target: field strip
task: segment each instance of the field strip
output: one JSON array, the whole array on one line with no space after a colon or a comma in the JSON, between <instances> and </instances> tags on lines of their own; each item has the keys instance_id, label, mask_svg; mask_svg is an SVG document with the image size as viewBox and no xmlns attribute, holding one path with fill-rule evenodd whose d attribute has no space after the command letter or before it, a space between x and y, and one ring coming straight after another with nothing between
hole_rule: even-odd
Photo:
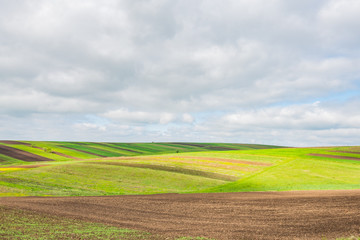
<instances>
[{"instance_id":1,"label":"field strip","mask_svg":"<svg viewBox=\"0 0 360 240\"><path fill-rule=\"evenodd\" d=\"M199 176L214 179L228 181L235 181L239 178L228 175L216 173L197 170L178 167L160 165L150 164L131 163L111 162L88 162L86 163L93 164L101 164L119 166L141 168L171 172L179 173L188 175Z\"/></svg>"},{"instance_id":2,"label":"field strip","mask_svg":"<svg viewBox=\"0 0 360 240\"><path fill-rule=\"evenodd\" d=\"M288 159L290 160L286 160L275 165L270 166L259 171L255 173L240 179L234 183L238 183L238 182L247 180L257 176L271 170L280 166L286 165L287 164L293 161L295 161L295 159Z\"/></svg>"},{"instance_id":3,"label":"field strip","mask_svg":"<svg viewBox=\"0 0 360 240\"><path fill-rule=\"evenodd\" d=\"M238 160L225 158L209 157L202 157L198 156L194 157L190 156L181 156L177 158L186 158L193 159L206 160L217 161L224 162L237 163L249 165L262 166L271 166L274 165L270 163L258 162L254 161ZM176 155L175 158L177 157Z\"/></svg>"},{"instance_id":4,"label":"field strip","mask_svg":"<svg viewBox=\"0 0 360 240\"><path fill-rule=\"evenodd\" d=\"M125 151L135 153L139 153L137 154L141 153L141 152L130 149L119 147L104 143L96 143L98 144L106 147L115 149Z\"/></svg>"},{"instance_id":5,"label":"field strip","mask_svg":"<svg viewBox=\"0 0 360 240\"><path fill-rule=\"evenodd\" d=\"M151 162L153 162L159 165L170 164L184 164L190 166L191 166L191 168L197 167L201 169L200 170L204 168L205 167L210 171L212 171L208 169L211 169L215 171L220 170L229 170L243 172L253 172L259 170L259 166L249 165L219 161L209 160L191 159L185 158L187 159L179 158L159 158L157 159L151 159ZM143 162L147 162L145 161L140 161Z\"/></svg>"},{"instance_id":6,"label":"field strip","mask_svg":"<svg viewBox=\"0 0 360 240\"><path fill-rule=\"evenodd\" d=\"M213 238L220 240L237 239L331 239L355 236L360 236L360 190L337 190L335 191L309 191L273 192L216 193L194 194L170 194L91 197L0 197L0 205L18 209L34 211L39 213L103 223L123 228L137 229L161 235L165 238L179 236L199 236Z\"/></svg>"},{"instance_id":7,"label":"field strip","mask_svg":"<svg viewBox=\"0 0 360 240\"><path fill-rule=\"evenodd\" d=\"M360 161L360 157L354 157L344 156L338 155L322 154L311 153L308 155L313 156L324 157L329 158L342 159L351 160Z\"/></svg>"},{"instance_id":8,"label":"field strip","mask_svg":"<svg viewBox=\"0 0 360 240\"><path fill-rule=\"evenodd\" d=\"M188 143L176 142L171 143L174 144L182 146L200 147L203 147L203 145L195 143ZM236 150L238 149L228 147L218 146L209 146L208 149L211 150Z\"/></svg>"},{"instance_id":9,"label":"field strip","mask_svg":"<svg viewBox=\"0 0 360 240\"><path fill-rule=\"evenodd\" d=\"M22 169L26 168L24 169L32 168L36 168L46 166L50 166L47 164L37 164L35 165L15 165L3 167L0 167L0 169L5 168L5 169L8 168L24 168Z\"/></svg>"},{"instance_id":10,"label":"field strip","mask_svg":"<svg viewBox=\"0 0 360 240\"><path fill-rule=\"evenodd\" d=\"M76 160L83 160L80 158L72 156L62 153L54 151L51 153L53 153L60 156Z\"/></svg>"},{"instance_id":11,"label":"field strip","mask_svg":"<svg viewBox=\"0 0 360 240\"><path fill-rule=\"evenodd\" d=\"M73 150L80 152L85 153L96 156L101 157L107 157L99 154L98 154L83 150L79 150L79 149L66 146L61 146L61 147Z\"/></svg>"},{"instance_id":12,"label":"field strip","mask_svg":"<svg viewBox=\"0 0 360 240\"><path fill-rule=\"evenodd\" d=\"M1 154L17 159L28 162L48 161L53 161L52 159L41 156L28 152L15 148L6 146L4 145L0 145L0 154Z\"/></svg>"},{"instance_id":13,"label":"field strip","mask_svg":"<svg viewBox=\"0 0 360 240\"><path fill-rule=\"evenodd\" d=\"M268 163L252 161L240 160L225 158L210 157L190 156L174 156L170 155L172 156L144 156L124 157L106 157L102 158L88 159L89 160L134 160L138 159L149 160L170 159L172 160L181 159L185 159L204 160L214 161L216 162L235 163L248 165L261 166L270 166L274 165L272 163Z\"/></svg>"},{"instance_id":14,"label":"field strip","mask_svg":"<svg viewBox=\"0 0 360 240\"><path fill-rule=\"evenodd\" d=\"M336 150L338 151L332 151L330 152L344 153L356 154L360 154L360 152L358 151L342 151Z\"/></svg>"},{"instance_id":15,"label":"field strip","mask_svg":"<svg viewBox=\"0 0 360 240\"><path fill-rule=\"evenodd\" d=\"M12 145L13 144L21 145L25 145L30 146L31 144L23 142L18 141L6 140L0 140L0 143Z\"/></svg>"}]
</instances>

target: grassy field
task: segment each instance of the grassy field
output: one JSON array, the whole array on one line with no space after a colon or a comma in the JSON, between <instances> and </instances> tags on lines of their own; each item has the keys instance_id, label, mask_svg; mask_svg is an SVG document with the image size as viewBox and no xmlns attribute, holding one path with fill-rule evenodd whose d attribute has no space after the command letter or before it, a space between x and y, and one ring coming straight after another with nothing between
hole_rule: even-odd
<instances>
[{"instance_id":1,"label":"grassy field","mask_svg":"<svg viewBox=\"0 0 360 240\"><path fill-rule=\"evenodd\" d=\"M4 240L14 240L19 239L33 240L70 239L82 240L89 239L108 239L139 240L156 240L163 239L163 237L153 234L141 231L120 228L99 223L89 222L81 220L76 220L65 217L53 216L46 214L36 213L32 211L13 209L0 206L0 217L1 221L0 228L0 238ZM199 237L176 237L166 239L181 240L190 240L211 239Z\"/></svg>"},{"instance_id":2,"label":"grassy field","mask_svg":"<svg viewBox=\"0 0 360 240\"><path fill-rule=\"evenodd\" d=\"M26 142L28 145L18 144L6 145L53 159L54 161L37 163L31 162L19 164L18 160L6 156L1 158L3 164L0 168L0 196L87 196L133 194L179 193L218 192L271 191L334 189L355 189L360 187L360 147L304 148L281 148L261 149L267 146L253 146L235 145L239 148L254 148L250 150L216 151L203 151L210 148L225 149L235 146L231 144L155 143L142 144L106 143ZM117 155L124 149L131 149L127 157ZM196 148L197 152L184 152L187 150ZM161 155L153 155L155 151L163 151ZM181 153L173 153L180 150L175 146L181 146ZM171 148L172 154L164 153ZM51 152L61 152L63 156ZM91 155L87 152L103 156ZM145 156L146 151L151 155ZM49 148L51 151L43 151Z\"/></svg>"},{"instance_id":3,"label":"grassy field","mask_svg":"<svg viewBox=\"0 0 360 240\"><path fill-rule=\"evenodd\" d=\"M251 159L258 159L273 161L274 165L263 169L255 173L245 176L237 181L205 190L212 192L227 192L250 191L284 191L295 190L356 189L360 188L360 154L337 152L338 151L350 151L352 148L345 147L343 148L316 148L271 150L269 151L263 150L255 152L251 152ZM330 156L312 156L311 154L329 155ZM345 159L342 157L351 157L355 159ZM278 160L271 160L275 157ZM332 155L337 158L330 157Z\"/></svg>"},{"instance_id":4,"label":"grassy field","mask_svg":"<svg viewBox=\"0 0 360 240\"><path fill-rule=\"evenodd\" d=\"M296 148L278 148L274 146L261 145L197 143L101 143L79 142L14 142L2 141L0 147L0 196L90 196L136 194L228 192L261 191L313 190L330 189L360 189L360 147ZM61 238L74 239L164 239L159 236L148 233L62 217L57 217L23 210L0 207L0 239L57 239ZM27 161L26 155L46 157L48 161ZM176 239L205 239L203 238L181 237Z\"/></svg>"},{"instance_id":5,"label":"grassy field","mask_svg":"<svg viewBox=\"0 0 360 240\"><path fill-rule=\"evenodd\" d=\"M263 149L280 148L277 146L266 145L246 144L216 143L108 143L86 142L67 142L33 141L0 141L0 165L11 165L15 163L22 164L21 158L18 159L14 156L2 154L1 147L4 146L20 150L57 161L67 161L75 159L90 159L102 157L112 157L130 156L153 155L189 152L212 151L240 150L259 149Z\"/></svg>"},{"instance_id":6,"label":"grassy field","mask_svg":"<svg viewBox=\"0 0 360 240\"><path fill-rule=\"evenodd\" d=\"M114 227L101 224L77 220L73 220L66 218L57 217L35 213L30 211L6 208L4 207L0 207L0 217L1 221L0 230L0 238L9 240L18 239L79 239L148 239L152 237L151 234L127 229L121 229Z\"/></svg>"}]
</instances>

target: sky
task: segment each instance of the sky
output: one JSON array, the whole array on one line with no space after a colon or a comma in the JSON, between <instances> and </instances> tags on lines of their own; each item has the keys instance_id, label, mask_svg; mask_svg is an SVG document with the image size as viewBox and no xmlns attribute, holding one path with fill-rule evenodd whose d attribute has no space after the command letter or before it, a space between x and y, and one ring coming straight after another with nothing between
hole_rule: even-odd
<instances>
[{"instance_id":1,"label":"sky","mask_svg":"<svg viewBox=\"0 0 360 240\"><path fill-rule=\"evenodd\" d=\"M162 142L167 141L252 143L302 147L311 146L360 145L360 0L304 0L300 1L278 0L126 0L11 0L0 0L0 139L15 140L97 141L130 142Z\"/></svg>"}]
</instances>

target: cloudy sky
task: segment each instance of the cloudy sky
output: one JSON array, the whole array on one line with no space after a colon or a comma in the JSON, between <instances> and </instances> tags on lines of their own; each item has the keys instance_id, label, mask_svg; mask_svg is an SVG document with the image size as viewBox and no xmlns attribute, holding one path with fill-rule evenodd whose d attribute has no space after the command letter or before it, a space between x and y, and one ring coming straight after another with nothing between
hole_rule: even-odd
<instances>
[{"instance_id":1,"label":"cloudy sky","mask_svg":"<svg viewBox=\"0 0 360 240\"><path fill-rule=\"evenodd\" d=\"M35 140L69 140L130 142L173 141L253 143L298 146L360 145L360 1L356 0L250 0L86 0L0 0L0 139Z\"/></svg>"}]
</instances>

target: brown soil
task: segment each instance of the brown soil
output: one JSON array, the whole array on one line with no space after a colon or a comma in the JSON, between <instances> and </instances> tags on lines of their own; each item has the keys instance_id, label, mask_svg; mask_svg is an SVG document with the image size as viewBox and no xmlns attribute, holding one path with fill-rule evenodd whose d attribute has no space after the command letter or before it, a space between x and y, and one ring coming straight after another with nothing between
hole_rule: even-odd
<instances>
[{"instance_id":1,"label":"brown soil","mask_svg":"<svg viewBox=\"0 0 360 240\"><path fill-rule=\"evenodd\" d=\"M19 149L14 148L3 145L0 145L0 154L1 154L14 158L24 161L29 162L48 161L52 161L54 160L45 157L34 154L29 152L23 151Z\"/></svg>"},{"instance_id":2,"label":"brown soil","mask_svg":"<svg viewBox=\"0 0 360 240\"><path fill-rule=\"evenodd\" d=\"M29 146L31 144L27 143L18 141L6 140L0 140L0 143L9 144L25 145Z\"/></svg>"},{"instance_id":3,"label":"brown soil","mask_svg":"<svg viewBox=\"0 0 360 240\"><path fill-rule=\"evenodd\" d=\"M316 156L330 158L342 159L353 160L360 161L360 158L356 157L342 156L337 155L323 154L317 154L313 153L315 154L308 154L311 156Z\"/></svg>"},{"instance_id":4,"label":"brown soil","mask_svg":"<svg viewBox=\"0 0 360 240\"><path fill-rule=\"evenodd\" d=\"M1 167L4 168L36 168L41 167L48 166L50 165L41 164L43 165L37 164L39 165L17 165L11 166Z\"/></svg>"},{"instance_id":5,"label":"brown soil","mask_svg":"<svg viewBox=\"0 0 360 240\"><path fill-rule=\"evenodd\" d=\"M352 151L360 152L360 146L353 146L351 147L347 148Z\"/></svg>"},{"instance_id":6,"label":"brown soil","mask_svg":"<svg viewBox=\"0 0 360 240\"><path fill-rule=\"evenodd\" d=\"M230 193L206 194L172 194L92 197L36 197L0 198L0 205L35 211L41 213L54 215L103 223L125 228L137 229L159 234L164 238L178 236L200 236L218 239L331 239L343 237L360 236L360 190L340 190L338 191L310 191L276 192Z\"/></svg>"},{"instance_id":7,"label":"brown soil","mask_svg":"<svg viewBox=\"0 0 360 240\"><path fill-rule=\"evenodd\" d=\"M360 152L354 151L334 151L332 152L345 153L356 154L360 154Z\"/></svg>"},{"instance_id":8,"label":"brown soil","mask_svg":"<svg viewBox=\"0 0 360 240\"><path fill-rule=\"evenodd\" d=\"M77 160L81 160L81 158L79 158L67 155L59 152L51 151L51 153L61 156L68 158ZM44 148L36 146L32 146L32 148L41 149L39 150L44 150ZM13 144L21 144L30 146L30 144L18 142L19 143L12 143ZM12 141L10 142L14 142L16 141ZM6 141L8 142L10 141ZM9 144L11 144L9 143L7 143Z\"/></svg>"}]
</instances>

